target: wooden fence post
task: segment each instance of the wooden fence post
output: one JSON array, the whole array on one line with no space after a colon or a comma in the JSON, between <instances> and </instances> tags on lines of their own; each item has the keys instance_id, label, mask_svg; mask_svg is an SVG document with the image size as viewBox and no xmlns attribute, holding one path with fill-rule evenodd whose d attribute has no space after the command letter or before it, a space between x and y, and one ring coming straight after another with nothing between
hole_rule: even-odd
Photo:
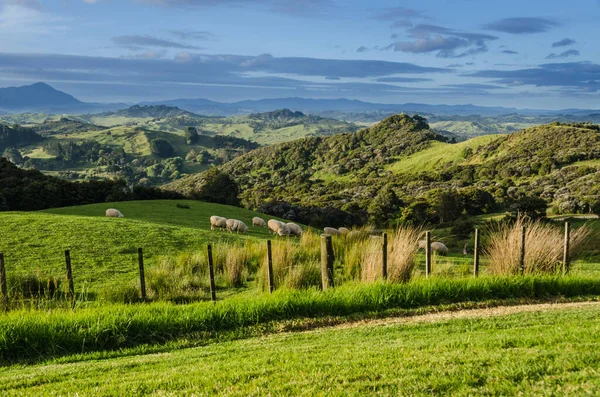
<instances>
[{"instance_id":1,"label":"wooden fence post","mask_svg":"<svg viewBox=\"0 0 600 397\"><path fill-rule=\"evenodd\" d=\"M141 293L141 297L144 302L147 298L146 291L145 274L144 269L143 252L142 248L138 248L138 259L139 267L140 279Z\"/></svg>"},{"instance_id":2,"label":"wooden fence post","mask_svg":"<svg viewBox=\"0 0 600 397\"><path fill-rule=\"evenodd\" d=\"M387 233L383 233L382 255L382 276L383 280L387 280L388 272L387 260L388 250L388 237Z\"/></svg>"},{"instance_id":3,"label":"wooden fence post","mask_svg":"<svg viewBox=\"0 0 600 397\"><path fill-rule=\"evenodd\" d=\"M474 241L474 266L473 273L476 278L479 274L479 230L475 228Z\"/></svg>"},{"instance_id":4,"label":"wooden fence post","mask_svg":"<svg viewBox=\"0 0 600 397\"><path fill-rule=\"evenodd\" d=\"M216 293L215 289L214 272L213 260L212 249L212 245L208 244L207 248L208 254L208 261L209 273L210 285L211 299L213 302L216 301Z\"/></svg>"},{"instance_id":5,"label":"wooden fence post","mask_svg":"<svg viewBox=\"0 0 600 397\"><path fill-rule=\"evenodd\" d=\"M321 261L322 283L323 290L334 287L334 268L333 270L335 256L334 255L332 241L332 237L329 235L321 235Z\"/></svg>"},{"instance_id":6,"label":"wooden fence post","mask_svg":"<svg viewBox=\"0 0 600 397\"><path fill-rule=\"evenodd\" d=\"M8 311L9 307L8 294L7 287L6 272L4 259L4 255L0 251L0 291L2 295L2 303L5 311Z\"/></svg>"},{"instance_id":7,"label":"wooden fence post","mask_svg":"<svg viewBox=\"0 0 600 397\"><path fill-rule=\"evenodd\" d=\"M267 261L268 283L268 288L271 294L274 290L274 276L273 272L272 253L272 245L271 240L267 240Z\"/></svg>"},{"instance_id":8,"label":"wooden fence post","mask_svg":"<svg viewBox=\"0 0 600 397\"><path fill-rule=\"evenodd\" d=\"M524 226L523 225L521 234L520 255L520 264L519 262L521 276L522 275L523 275L525 271L525 251L526 231L526 227Z\"/></svg>"},{"instance_id":9,"label":"wooden fence post","mask_svg":"<svg viewBox=\"0 0 600 397\"><path fill-rule=\"evenodd\" d=\"M431 236L429 231L427 231L425 235L425 259L426 261L425 266L426 278L428 278L432 271L431 264Z\"/></svg>"},{"instance_id":10,"label":"wooden fence post","mask_svg":"<svg viewBox=\"0 0 600 397\"><path fill-rule=\"evenodd\" d=\"M65 250L65 259L67 275L68 285L69 291L68 293L71 304L71 308L74 309L75 305L75 294L71 263L70 250Z\"/></svg>"},{"instance_id":11,"label":"wooden fence post","mask_svg":"<svg viewBox=\"0 0 600 397\"><path fill-rule=\"evenodd\" d=\"M563 264L563 274L567 274L569 272L570 262L569 254L570 246L570 223L565 221L564 241Z\"/></svg>"}]
</instances>

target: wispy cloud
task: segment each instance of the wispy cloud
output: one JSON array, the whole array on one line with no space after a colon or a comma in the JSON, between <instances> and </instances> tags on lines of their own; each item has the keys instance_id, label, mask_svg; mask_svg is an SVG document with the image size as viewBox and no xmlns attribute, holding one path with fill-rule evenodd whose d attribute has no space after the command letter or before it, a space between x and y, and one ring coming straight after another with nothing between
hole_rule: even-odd
<instances>
[{"instance_id":1,"label":"wispy cloud","mask_svg":"<svg viewBox=\"0 0 600 397\"><path fill-rule=\"evenodd\" d=\"M567 38L565 38L561 40L553 43L552 46L554 48L568 46L575 44L577 42L573 39Z\"/></svg>"},{"instance_id":2,"label":"wispy cloud","mask_svg":"<svg viewBox=\"0 0 600 397\"><path fill-rule=\"evenodd\" d=\"M331 0L296 0L292 1L284 0L255 0L251 1L245 0L135 0L139 3L158 6L177 7L206 7L229 6L257 6L273 12L296 16L310 16L327 11L333 8L334 4Z\"/></svg>"},{"instance_id":3,"label":"wispy cloud","mask_svg":"<svg viewBox=\"0 0 600 397\"><path fill-rule=\"evenodd\" d=\"M571 49L558 54L554 53L550 53L546 58L547 59L558 59L567 58L580 55L580 51L573 49Z\"/></svg>"},{"instance_id":4,"label":"wispy cloud","mask_svg":"<svg viewBox=\"0 0 600 397\"><path fill-rule=\"evenodd\" d=\"M554 28L560 25L559 23L551 19L535 17L516 17L514 18L505 18L485 25L484 27L489 30L513 34L528 34L545 32Z\"/></svg>"},{"instance_id":5,"label":"wispy cloud","mask_svg":"<svg viewBox=\"0 0 600 397\"><path fill-rule=\"evenodd\" d=\"M122 36L118 36L111 39L116 45L134 50L137 50L141 48L154 47L162 48L185 49L189 49L198 50L203 48L197 46L180 43L147 35L126 35Z\"/></svg>"},{"instance_id":6,"label":"wispy cloud","mask_svg":"<svg viewBox=\"0 0 600 397\"><path fill-rule=\"evenodd\" d=\"M211 32L205 31L196 30L188 29L181 29L179 30L171 30L165 31L169 34L182 40L200 40L205 41L214 40L218 37Z\"/></svg>"},{"instance_id":7,"label":"wispy cloud","mask_svg":"<svg viewBox=\"0 0 600 397\"><path fill-rule=\"evenodd\" d=\"M494 83L513 86L530 85L541 87L556 87L566 89L577 89L587 92L597 92L600 88L600 65L595 63L587 62L570 62L566 63L549 63L530 68L513 70L483 70L467 75L472 77L476 77L498 79Z\"/></svg>"},{"instance_id":8,"label":"wispy cloud","mask_svg":"<svg viewBox=\"0 0 600 397\"><path fill-rule=\"evenodd\" d=\"M488 51L487 42L492 41L497 39L497 37L485 34L464 32L451 29L436 25L421 24L407 30L408 35L416 40L409 42L396 42L387 47L397 51L411 53L436 53L437 57L448 58L459 58Z\"/></svg>"}]
</instances>

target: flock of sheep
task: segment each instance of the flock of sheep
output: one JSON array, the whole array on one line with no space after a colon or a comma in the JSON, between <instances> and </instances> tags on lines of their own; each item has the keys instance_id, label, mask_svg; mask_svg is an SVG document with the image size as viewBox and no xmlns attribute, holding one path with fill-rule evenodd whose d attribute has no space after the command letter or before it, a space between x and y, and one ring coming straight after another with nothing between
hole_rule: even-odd
<instances>
[{"instance_id":1,"label":"flock of sheep","mask_svg":"<svg viewBox=\"0 0 600 397\"><path fill-rule=\"evenodd\" d=\"M302 228L298 225L290 222L286 223L274 219L270 219L267 223L264 219L255 216L252 220L252 225L258 227L267 227L271 233L281 236L301 236L303 232ZM210 222L211 230L226 230L231 233L238 233L247 234L249 230L248 226L242 221L235 219L229 219L216 215L210 217ZM343 226L338 229L326 226L323 230L325 234L334 236L341 235L352 237L355 235L365 233L360 231L351 231ZM445 244L438 242L431 242L431 250L442 255L448 254L448 249ZM120 218L124 217L122 213L116 209L111 208L106 210L106 217ZM425 249L426 244L426 240L421 240L419 243L419 249Z\"/></svg>"},{"instance_id":2,"label":"flock of sheep","mask_svg":"<svg viewBox=\"0 0 600 397\"><path fill-rule=\"evenodd\" d=\"M267 227L271 233L281 236L301 236L303 231L301 227L294 223L286 223L273 219L272 219L267 222L263 219L255 216L252 220L252 225L258 227ZM211 230L226 230L231 233L233 232L245 234L248 233L248 228L243 221L235 219L229 219L216 215L210 217L210 222Z\"/></svg>"}]
</instances>

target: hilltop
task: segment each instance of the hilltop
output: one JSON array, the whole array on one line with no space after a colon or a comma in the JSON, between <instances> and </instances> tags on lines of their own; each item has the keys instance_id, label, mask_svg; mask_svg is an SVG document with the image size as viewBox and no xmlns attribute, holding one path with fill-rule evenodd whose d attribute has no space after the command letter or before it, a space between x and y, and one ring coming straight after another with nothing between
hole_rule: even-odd
<instances>
[{"instance_id":1,"label":"hilltop","mask_svg":"<svg viewBox=\"0 0 600 397\"><path fill-rule=\"evenodd\" d=\"M589 124L566 124L556 123L526 129L513 134L478 137L455 145L430 129L425 120L417 116L397 115L354 134L341 134L331 137L304 139L275 146L260 148L221 166L221 170L238 184L243 206L277 214L291 211L302 215L298 219L307 223L311 222L309 208L316 206L341 209L340 219L376 223L399 219L421 222L440 222L454 220L463 214L476 215L500 209L543 210L549 204L558 213L600 211L596 181L600 181L600 134L597 126ZM202 175L186 177L169 185L165 189L181 192Z\"/></svg>"}]
</instances>

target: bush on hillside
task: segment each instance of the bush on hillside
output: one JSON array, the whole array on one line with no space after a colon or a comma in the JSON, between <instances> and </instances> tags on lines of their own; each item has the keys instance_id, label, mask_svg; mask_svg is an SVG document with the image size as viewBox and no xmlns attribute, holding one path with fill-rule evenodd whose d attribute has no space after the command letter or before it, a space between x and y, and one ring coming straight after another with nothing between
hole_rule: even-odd
<instances>
[{"instance_id":1,"label":"bush on hillside","mask_svg":"<svg viewBox=\"0 0 600 397\"><path fill-rule=\"evenodd\" d=\"M167 140L163 139L155 139L150 142L150 148L152 153L160 157L166 158L174 156L175 151L173 147Z\"/></svg>"}]
</instances>

